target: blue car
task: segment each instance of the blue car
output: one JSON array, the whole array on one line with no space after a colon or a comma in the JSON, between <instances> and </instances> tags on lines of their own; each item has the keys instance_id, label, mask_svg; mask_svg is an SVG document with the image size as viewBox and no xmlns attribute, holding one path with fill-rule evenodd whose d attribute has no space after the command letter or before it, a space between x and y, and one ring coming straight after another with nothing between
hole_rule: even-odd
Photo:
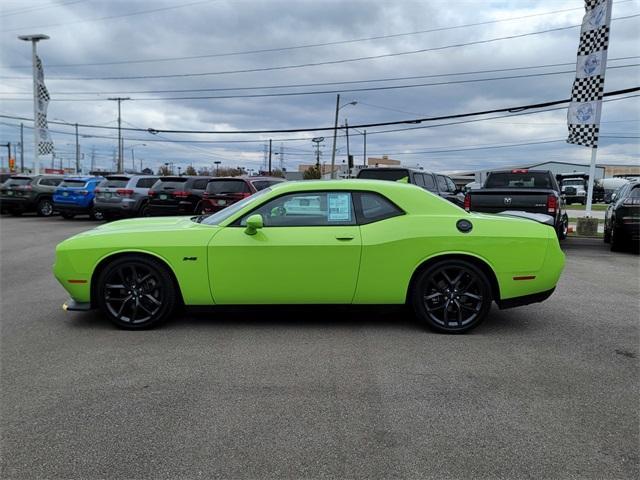
<instances>
[{"instance_id":1,"label":"blue car","mask_svg":"<svg viewBox=\"0 0 640 480\"><path fill-rule=\"evenodd\" d=\"M60 183L53 196L54 207L61 215L64 219L70 219L79 214L87 214L93 219L98 220L102 220L102 213L94 208L95 187L103 180L103 177L87 176L77 176L75 177L67 177Z\"/></svg>"}]
</instances>

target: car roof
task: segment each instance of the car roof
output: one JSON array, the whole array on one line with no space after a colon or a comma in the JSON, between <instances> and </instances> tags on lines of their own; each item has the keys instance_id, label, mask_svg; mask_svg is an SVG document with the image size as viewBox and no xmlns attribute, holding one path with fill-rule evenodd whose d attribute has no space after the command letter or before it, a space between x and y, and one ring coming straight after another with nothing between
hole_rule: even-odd
<instances>
[{"instance_id":1,"label":"car roof","mask_svg":"<svg viewBox=\"0 0 640 480\"><path fill-rule=\"evenodd\" d=\"M80 180L84 181L95 180L100 180L104 179L104 177L94 176L66 176L62 179L65 180Z\"/></svg>"},{"instance_id":2,"label":"car roof","mask_svg":"<svg viewBox=\"0 0 640 480\"><path fill-rule=\"evenodd\" d=\"M209 181L224 180L243 180L247 181L266 180L276 180L287 181L281 177L263 176L252 176L242 175L240 176L234 176L212 177Z\"/></svg>"},{"instance_id":3,"label":"car roof","mask_svg":"<svg viewBox=\"0 0 640 480\"><path fill-rule=\"evenodd\" d=\"M414 172L419 173L434 173L434 172L426 170L416 168L399 166L391 166L387 167L368 167L360 169L359 172L364 171L372 171L401 170Z\"/></svg>"}]
</instances>

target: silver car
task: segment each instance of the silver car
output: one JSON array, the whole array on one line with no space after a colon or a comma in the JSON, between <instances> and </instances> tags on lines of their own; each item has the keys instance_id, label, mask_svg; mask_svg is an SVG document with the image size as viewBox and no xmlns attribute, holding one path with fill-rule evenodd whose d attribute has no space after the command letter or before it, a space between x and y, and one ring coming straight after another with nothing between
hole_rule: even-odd
<instances>
[{"instance_id":1,"label":"silver car","mask_svg":"<svg viewBox=\"0 0 640 480\"><path fill-rule=\"evenodd\" d=\"M106 219L117 217L132 216L143 215L148 201L148 192L151 186L158 180L158 176L119 174L107 175L104 180L97 186L94 204L96 209L103 213Z\"/></svg>"}]
</instances>

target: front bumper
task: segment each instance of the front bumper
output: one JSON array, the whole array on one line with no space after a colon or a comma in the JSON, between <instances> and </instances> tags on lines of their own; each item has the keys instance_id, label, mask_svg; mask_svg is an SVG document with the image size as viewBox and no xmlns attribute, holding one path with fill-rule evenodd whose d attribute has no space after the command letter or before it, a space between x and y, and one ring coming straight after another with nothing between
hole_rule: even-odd
<instances>
[{"instance_id":1,"label":"front bumper","mask_svg":"<svg viewBox=\"0 0 640 480\"><path fill-rule=\"evenodd\" d=\"M69 299L63 304L62 308L66 311L89 311L93 309L90 302L77 302L73 299Z\"/></svg>"}]
</instances>

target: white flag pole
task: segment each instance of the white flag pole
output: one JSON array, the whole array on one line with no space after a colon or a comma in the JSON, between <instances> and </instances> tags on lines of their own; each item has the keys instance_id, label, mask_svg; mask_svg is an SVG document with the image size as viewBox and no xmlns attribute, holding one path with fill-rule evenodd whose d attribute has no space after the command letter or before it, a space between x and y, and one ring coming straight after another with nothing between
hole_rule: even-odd
<instances>
[{"instance_id":1,"label":"white flag pole","mask_svg":"<svg viewBox=\"0 0 640 480\"><path fill-rule=\"evenodd\" d=\"M38 109L37 70L37 56L36 45L38 41L49 39L49 36L42 34L35 34L31 35L18 36L19 40L30 41L32 44L32 64L33 86L33 114L34 124L33 128L34 136L34 174L40 174L39 149L39 138L38 115Z\"/></svg>"},{"instance_id":2,"label":"white flag pole","mask_svg":"<svg viewBox=\"0 0 640 480\"><path fill-rule=\"evenodd\" d=\"M591 217L592 204L593 192L595 180L595 175L597 152L597 147L592 147L591 152L591 159L589 171L588 185L587 200L585 216L587 217Z\"/></svg>"}]
</instances>

